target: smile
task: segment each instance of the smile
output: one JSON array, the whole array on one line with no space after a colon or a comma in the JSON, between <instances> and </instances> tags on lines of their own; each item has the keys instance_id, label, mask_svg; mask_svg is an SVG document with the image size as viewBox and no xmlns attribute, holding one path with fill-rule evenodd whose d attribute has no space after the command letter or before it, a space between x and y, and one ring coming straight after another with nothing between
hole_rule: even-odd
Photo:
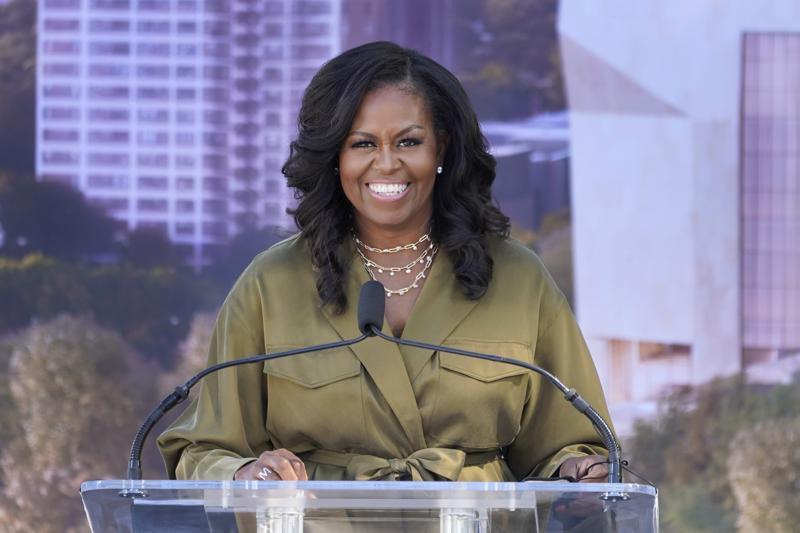
<instances>
[{"instance_id":1,"label":"smile","mask_svg":"<svg viewBox=\"0 0 800 533\"><path fill-rule=\"evenodd\" d=\"M398 196L404 193L409 186L409 183L368 183L367 185L371 192L383 197L391 197Z\"/></svg>"}]
</instances>

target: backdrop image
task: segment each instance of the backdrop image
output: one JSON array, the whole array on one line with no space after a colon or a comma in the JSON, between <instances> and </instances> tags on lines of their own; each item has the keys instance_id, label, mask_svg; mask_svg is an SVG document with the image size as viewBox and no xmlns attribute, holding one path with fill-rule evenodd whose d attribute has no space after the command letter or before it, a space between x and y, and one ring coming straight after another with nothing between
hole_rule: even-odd
<instances>
[{"instance_id":1,"label":"backdrop image","mask_svg":"<svg viewBox=\"0 0 800 533\"><path fill-rule=\"evenodd\" d=\"M456 74L468 92L498 168L492 195L512 224L512 235L537 253L570 303L593 356L629 466L626 481L658 485L663 532L795 531L800 518L800 254L800 5L793 1L749 2L508 0L0 0L0 531L87 531L78 491L83 480L124 478L129 445L143 416L167 393L205 366L216 313L234 281L255 255L297 231L290 211L297 202L281 171L297 132L297 115L304 89L320 66L343 51L371 41L388 40L420 51ZM164 478L164 467L152 437L145 450L144 477Z\"/></svg>"}]
</instances>

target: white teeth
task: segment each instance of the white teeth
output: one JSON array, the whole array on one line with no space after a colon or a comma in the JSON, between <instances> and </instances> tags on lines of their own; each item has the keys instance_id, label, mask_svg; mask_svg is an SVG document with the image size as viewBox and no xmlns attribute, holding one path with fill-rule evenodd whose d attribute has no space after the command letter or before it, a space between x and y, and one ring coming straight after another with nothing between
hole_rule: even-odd
<instances>
[{"instance_id":1,"label":"white teeth","mask_svg":"<svg viewBox=\"0 0 800 533\"><path fill-rule=\"evenodd\" d=\"M398 195L402 193L407 189L408 185L407 183L369 183L368 186L371 191L379 195L388 196Z\"/></svg>"}]
</instances>

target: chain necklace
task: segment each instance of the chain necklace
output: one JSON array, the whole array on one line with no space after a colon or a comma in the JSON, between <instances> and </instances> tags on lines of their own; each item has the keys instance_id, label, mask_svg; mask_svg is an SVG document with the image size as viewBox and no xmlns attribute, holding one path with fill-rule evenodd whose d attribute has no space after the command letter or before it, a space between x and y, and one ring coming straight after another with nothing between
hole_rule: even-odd
<instances>
[{"instance_id":1,"label":"chain necklace","mask_svg":"<svg viewBox=\"0 0 800 533\"><path fill-rule=\"evenodd\" d=\"M430 250L430 254L425 259L425 263L422 270L417 274L410 285L397 289L389 289L384 286L384 290L387 297L391 297L393 295L404 295L413 289L419 288L419 281L427 276L425 275L431 267L434 257L438 250L438 247L434 245ZM361 259L371 279L378 281L372 268L371 268Z\"/></svg>"},{"instance_id":2,"label":"chain necklace","mask_svg":"<svg viewBox=\"0 0 800 533\"><path fill-rule=\"evenodd\" d=\"M432 265L433 260L438 250L437 246L431 241L429 233L426 233L413 243L385 249L371 247L362 241L353 233L353 238L356 244L356 248L365 269L372 280L377 280L375 270L381 273L388 272L391 277L398 272L403 272L411 275L411 270L415 265L424 263L421 271L417 273L413 281L407 286L396 289L383 288L387 298L393 295L402 296L414 289L419 288L419 281L425 278ZM361 249L361 247L371 252L381 254L392 254L407 250L416 250L426 241L430 242L418 257L403 267L389 267L380 265L367 257Z\"/></svg>"},{"instance_id":3,"label":"chain necklace","mask_svg":"<svg viewBox=\"0 0 800 533\"><path fill-rule=\"evenodd\" d=\"M429 232L422 235L416 242L409 244L394 247L385 249L371 247L362 241L353 233L353 238L357 245L361 246L371 252L381 254L391 254L406 250L417 250L419 245L426 241L431 241Z\"/></svg>"},{"instance_id":4,"label":"chain necklace","mask_svg":"<svg viewBox=\"0 0 800 533\"><path fill-rule=\"evenodd\" d=\"M422 262L435 246L431 242L416 259L404 266L400 267L396 267L384 266L379 264L365 256L365 255L357 245L356 249L362 261L367 268L375 268L381 274L387 271L391 277L398 273L403 272L406 274L411 274L412 270L411 269L417 264Z\"/></svg>"}]
</instances>

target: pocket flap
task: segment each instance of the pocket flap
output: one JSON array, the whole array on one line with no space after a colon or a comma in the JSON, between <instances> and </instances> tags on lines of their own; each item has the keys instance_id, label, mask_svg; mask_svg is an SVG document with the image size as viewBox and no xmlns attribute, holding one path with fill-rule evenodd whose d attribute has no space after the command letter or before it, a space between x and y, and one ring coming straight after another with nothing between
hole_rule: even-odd
<instances>
[{"instance_id":1,"label":"pocket flap","mask_svg":"<svg viewBox=\"0 0 800 533\"><path fill-rule=\"evenodd\" d=\"M457 372L485 382L490 382L507 377L524 374L531 371L524 368L505 363L485 360L454 354L439 352L440 366L449 370ZM495 355L527 362L531 361L531 351L529 345L520 342L498 341L489 341L465 339L447 339L445 346L471 351Z\"/></svg>"},{"instance_id":2,"label":"pocket flap","mask_svg":"<svg viewBox=\"0 0 800 533\"><path fill-rule=\"evenodd\" d=\"M348 348L346 347L305 354L295 355L264 362L264 373L289 380L307 388L316 388L360 374L360 362ZM283 345L269 345L266 353L274 353L297 348L301 346Z\"/></svg>"}]
</instances>

